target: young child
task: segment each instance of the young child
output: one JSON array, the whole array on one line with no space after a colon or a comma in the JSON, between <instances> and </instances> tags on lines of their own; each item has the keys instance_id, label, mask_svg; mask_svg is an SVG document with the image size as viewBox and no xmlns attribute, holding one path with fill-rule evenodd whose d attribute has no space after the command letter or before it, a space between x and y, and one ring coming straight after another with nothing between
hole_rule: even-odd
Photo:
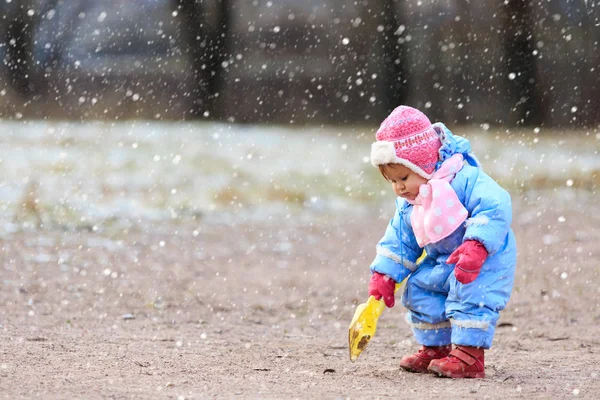
<instances>
[{"instance_id":1,"label":"young child","mask_svg":"<svg viewBox=\"0 0 600 400\"><path fill-rule=\"evenodd\" d=\"M394 307L394 286L408 277L401 302L408 310L407 319L416 339L422 346L417 353L403 357L399 365L404 370L423 373L432 372L440 376L455 378L484 378L484 351L491 347L499 312L504 309L512 291L516 261L516 245L514 235L510 227L512 218L511 198L507 192L483 172L467 140L453 134L441 123L432 124L421 111L407 106L399 106L385 119L376 133L376 142L372 144L371 161L391 184L396 196L396 212L377 248L377 254L370 268L373 273L369 285L369 294L378 299L383 298L387 307ZM417 260L425 249L426 257L417 265Z\"/></svg>"}]
</instances>

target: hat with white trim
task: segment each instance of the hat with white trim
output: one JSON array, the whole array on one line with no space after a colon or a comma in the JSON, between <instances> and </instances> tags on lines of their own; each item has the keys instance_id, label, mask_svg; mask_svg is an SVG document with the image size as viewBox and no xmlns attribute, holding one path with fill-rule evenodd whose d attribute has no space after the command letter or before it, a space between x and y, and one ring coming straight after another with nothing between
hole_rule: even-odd
<instances>
[{"instance_id":1,"label":"hat with white trim","mask_svg":"<svg viewBox=\"0 0 600 400\"><path fill-rule=\"evenodd\" d=\"M406 106L399 106L383 121L376 133L376 142L372 143L371 156L371 163L376 166L392 163L401 164L429 180L439 159L438 152L441 146L441 142L429 119L420 111L414 108Z\"/></svg>"}]
</instances>

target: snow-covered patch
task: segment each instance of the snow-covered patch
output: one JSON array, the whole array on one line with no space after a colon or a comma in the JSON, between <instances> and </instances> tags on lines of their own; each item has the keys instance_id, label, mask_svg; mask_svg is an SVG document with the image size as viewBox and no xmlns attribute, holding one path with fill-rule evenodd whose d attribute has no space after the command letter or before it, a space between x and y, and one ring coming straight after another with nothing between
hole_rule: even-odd
<instances>
[{"instance_id":1,"label":"snow-covered patch","mask_svg":"<svg viewBox=\"0 0 600 400\"><path fill-rule=\"evenodd\" d=\"M2 121L0 140L0 220L7 226L14 224L73 226L96 230L110 225L124 230L141 220L155 221L217 217L233 221L239 217L283 220L292 216L337 213L358 213L393 205L393 191L368 160L376 127L292 127L191 122L171 123L143 121L116 122ZM548 187L571 191L582 189L595 191L600 169L599 134L592 132L557 135L531 132L477 131L456 129L455 133L469 138L485 170L516 195L532 188Z\"/></svg>"}]
</instances>

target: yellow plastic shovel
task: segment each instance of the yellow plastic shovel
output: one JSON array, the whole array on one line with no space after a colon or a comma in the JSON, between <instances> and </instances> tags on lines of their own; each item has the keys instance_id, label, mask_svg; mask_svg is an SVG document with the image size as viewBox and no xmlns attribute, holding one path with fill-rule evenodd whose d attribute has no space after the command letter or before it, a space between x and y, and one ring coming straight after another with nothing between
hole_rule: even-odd
<instances>
[{"instance_id":1,"label":"yellow plastic shovel","mask_svg":"<svg viewBox=\"0 0 600 400\"><path fill-rule=\"evenodd\" d=\"M373 296L369 296L367 302L358 305L355 312L349 327L349 342L350 360L354 363L368 344L371 338L375 335L377 322L379 317L385 308L385 304L383 298L376 300ZM395 291L396 293L405 281L404 279L400 284L396 284Z\"/></svg>"},{"instance_id":2,"label":"yellow plastic shovel","mask_svg":"<svg viewBox=\"0 0 600 400\"><path fill-rule=\"evenodd\" d=\"M375 335L377 322L379 317L385 308L385 304L383 298L376 300L373 296L369 296L367 302L358 305L349 327L349 333L348 337L349 343L350 360L354 363L365 348L366 348L371 338ZM399 289L405 282L405 279L395 286L395 294ZM417 261L417 265L426 255L424 250L422 254Z\"/></svg>"}]
</instances>

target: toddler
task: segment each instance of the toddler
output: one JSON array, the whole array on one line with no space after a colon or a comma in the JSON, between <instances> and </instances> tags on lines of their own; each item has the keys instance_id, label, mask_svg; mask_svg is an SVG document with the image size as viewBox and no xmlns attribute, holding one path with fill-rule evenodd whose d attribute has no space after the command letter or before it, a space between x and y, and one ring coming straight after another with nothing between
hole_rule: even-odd
<instances>
[{"instance_id":1,"label":"toddler","mask_svg":"<svg viewBox=\"0 0 600 400\"><path fill-rule=\"evenodd\" d=\"M385 119L376 133L376 142L372 144L371 161L391 184L396 196L396 211L377 247L377 254L370 268L373 273L369 285L369 294L378 299L383 298L387 307L394 307L394 286L408 277L402 298L403 305L408 309L407 320L413 331L416 341L423 346L416 353L403 357L399 365L404 370L454 378L484 378L484 351L491 347L500 310L504 309L512 291L516 261L516 242L511 228L512 212L510 195L482 170L467 140L453 134L441 123L432 124L421 111L407 106L399 106ZM416 263L424 249L427 255L420 263Z\"/></svg>"}]
</instances>

